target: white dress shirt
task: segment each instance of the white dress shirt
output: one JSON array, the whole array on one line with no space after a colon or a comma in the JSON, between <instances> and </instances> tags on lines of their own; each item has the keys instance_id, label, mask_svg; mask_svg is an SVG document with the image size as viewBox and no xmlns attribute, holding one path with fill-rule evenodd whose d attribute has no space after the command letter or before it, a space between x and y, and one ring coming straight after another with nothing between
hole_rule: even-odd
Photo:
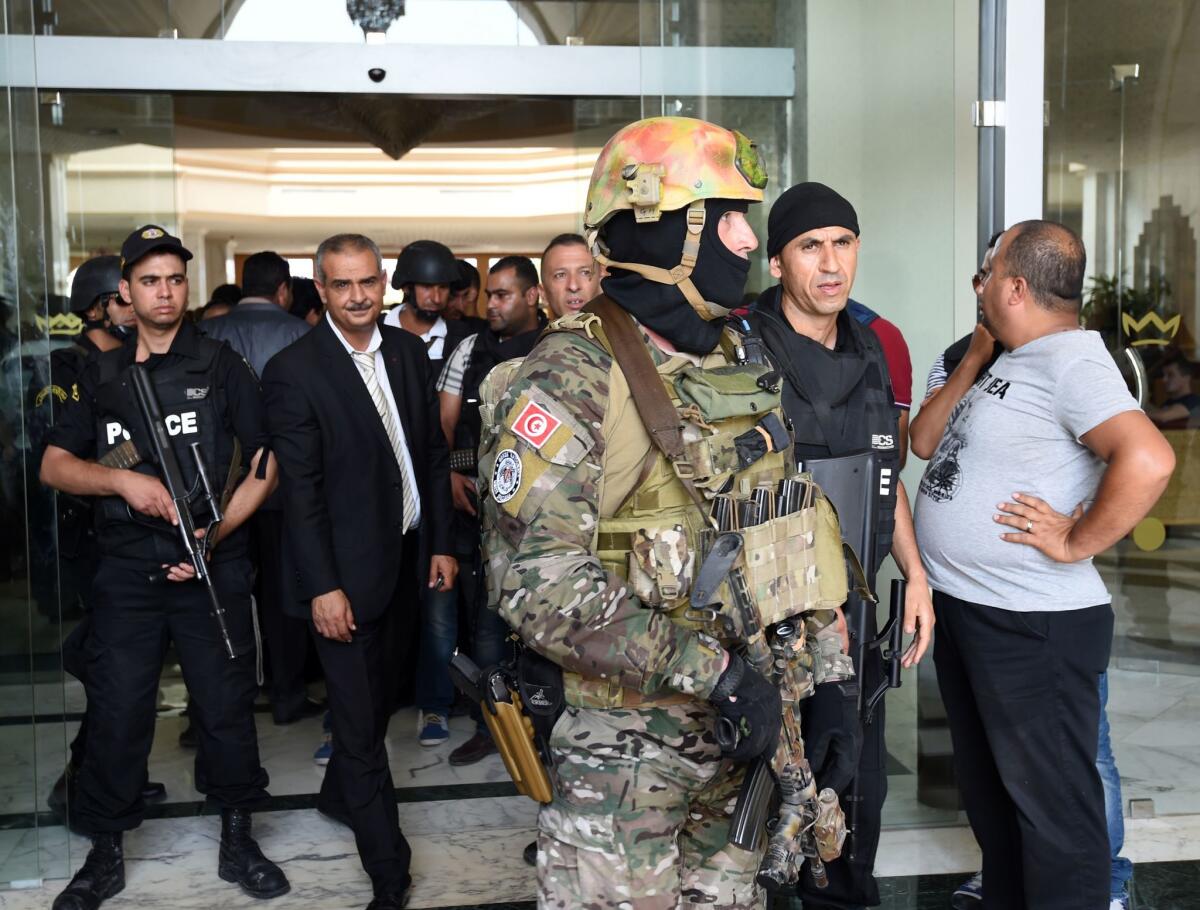
<instances>
[{"instance_id":1,"label":"white dress shirt","mask_svg":"<svg viewBox=\"0 0 1200 910\"><path fill-rule=\"evenodd\" d=\"M373 334L365 351L374 354L376 378L385 397L398 431L403 461L400 466L403 480L410 488L415 506L414 515L408 517L405 531L414 530L420 524L421 506L420 495L401 417L394 399L381 348L382 337L378 327L373 325ZM357 350L347 341L327 312L326 317L336 337L353 361L353 352Z\"/></svg>"},{"instance_id":2,"label":"white dress shirt","mask_svg":"<svg viewBox=\"0 0 1200 910\"><path fill-rule=\"evenodd\" d=\"M419 336L426 345L428 357L432 360L440 360L443 355L444 345L448 330L447 322L440 315L428 332L422 333ZM403 328L400 321L400 314L406 305L402 304L391 309L384 317L384 324L392 327Z\"/></svg>"}]
</instances>

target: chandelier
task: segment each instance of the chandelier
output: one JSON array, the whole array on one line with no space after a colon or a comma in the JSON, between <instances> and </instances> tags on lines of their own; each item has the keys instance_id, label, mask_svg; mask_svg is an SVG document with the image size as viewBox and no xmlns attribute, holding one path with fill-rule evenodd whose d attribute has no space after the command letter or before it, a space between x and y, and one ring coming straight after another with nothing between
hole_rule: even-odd
<instances>
[{"instance_id":1,"label":"chandelier","mask_svg":"<svg viewBox=\"0 0 1200 910\"><path fill-rule=\"evenodd\" d=\"M347 0L346 4L347 12L352 21L362 29L368 42L380 41L393 22L405 14L405 0Z\"/></svg>"}]
</instances>

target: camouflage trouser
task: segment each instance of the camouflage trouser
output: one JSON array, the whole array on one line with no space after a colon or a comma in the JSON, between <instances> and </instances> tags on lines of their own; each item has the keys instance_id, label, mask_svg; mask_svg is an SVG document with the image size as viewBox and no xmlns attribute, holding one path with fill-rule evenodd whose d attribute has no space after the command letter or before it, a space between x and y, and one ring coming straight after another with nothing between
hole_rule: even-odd
<instances>
[{"instance_id":1,"label":"camouflage trouser","mask_svg":"<svg viewBox=\"0 0 1200 910\"><path fill-rule=\"evenodd\" d=\"M556 724L551 738L558 792L554 801L539 812L538 907L559 910L663 910L683 908L746 910L765 907L765 899L753 880L761 857L728 844L728 826L744 772L721 759L713 734L715 711L699 701L669 707L607 710L569 707Z\"/></svg>"}]
</instances>

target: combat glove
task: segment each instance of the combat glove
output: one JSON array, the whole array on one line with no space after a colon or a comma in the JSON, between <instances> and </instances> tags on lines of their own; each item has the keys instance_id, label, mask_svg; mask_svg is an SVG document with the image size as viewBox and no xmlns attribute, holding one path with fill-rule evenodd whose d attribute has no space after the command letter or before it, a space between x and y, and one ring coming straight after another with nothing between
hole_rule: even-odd
<instances>
[{"instance_id":1,"label":"combat glove","mask_svg":"<svg viewBox=\"0 0 1200 910\"><path fill-rule=\"evenodd\" d=\"M782 702L778 690L753 667L747 664L737 655L730 651L728 663L709 699L720 713L716 733L723 755L735 761L747 761L760 756L769 757L775 750L782 722Z\"/></svg>"},{"instance_id":2,"label":"combat glove","mask_svg":"<svg viewBox=\"0 0 1200 910\"><path fill-rule=\"evenodd\" d=\"M828 787L840 794L856 776L863 736L858 714L859 683L856 679L819 684L812 695L802 703L802 728L807 757L819 788Z\"/></svg>"}]
</instances>

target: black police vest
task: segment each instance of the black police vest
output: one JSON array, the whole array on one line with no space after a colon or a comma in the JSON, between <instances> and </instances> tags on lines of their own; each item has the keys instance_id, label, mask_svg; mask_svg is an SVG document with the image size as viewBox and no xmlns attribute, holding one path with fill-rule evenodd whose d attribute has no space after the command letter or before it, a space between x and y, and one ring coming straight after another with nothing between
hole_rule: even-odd
<instances>
[{"instance_id":1,"label":"black police vest","mask_svg":"<svg viewBox=\"0 0 1200 910\"><path fill-rule=\"evenodd\" d=\"M545 325L545 320L540 319L537 328L503 341L489 331L478 333L463 375L461 413L455 432L455 449L478 448L481 432L481 418L479 408L479 395L481 383L490 371L499 363L528 355L538 340Z\"/></svg>"},{"instance_id":2,"label":"black police vest","mask_svg":"<svg viewBox=\"0 0 1200 910\"><path fill-rule=\"evenodd\" d=\"M758 305L748 314L751 325L763 341L785 380L783 390L783 406L795 434L797 462L803 463L806 458L837 457L873 449L880 454L886 477L899 480L899 418L884 355L875 332L847 316L838 320L837 330L848 334L832 357L813 356L812 342L795 332L785 318ZM881 564L890 551L895 522L896 482L881 485L876 540L877 563ZM797 364L804 358L803 371Z\"/></svg>"},{"instance_id":3,"label":"black police vest","mask_svg":"<svg viewBox=\"0 0 1200 910\"><path fill-rule=\"evenodd\" d=\"M969 349L972 335L968 334L950 345L943 353L943 363L946 376L949 377L961 363ZM984 368L980 371L980 375L990 369L995 363L1003 352L1003 346L995 341L991 357Z\"/></svg>"},{"instance_id":4,"label":"black police vest","mask_svg":"<svg viewBox=\"0 0 1200 910\"><path fill-rule=\"evenodd\" d=\"M216 370L222 343L198 335L193 341L198 357L174 357L171 364L158 364L150 374L162 408L168 432L186 484L192 490L198 490L196 463L190 445L199 442L208 473L218 495L225 484L233 456L235 436L225 420L225 392L218 382ZM160 477L158 466L148 461L152 451L122 353L129 355L123 348L100 355L95 417L96 422L97 458L102 458L130 437L143 461L133 469L149 476ZM99 499L99 524L115 522L150 521L146 516L132 517L124 500L116 496ZM202 526L210 516L202 502L198 499L193 507L197 525ZM157 558L161 553L161 547L155 547L155 552L128 554L140 558Z\"/></svg>"}]
</instances>

